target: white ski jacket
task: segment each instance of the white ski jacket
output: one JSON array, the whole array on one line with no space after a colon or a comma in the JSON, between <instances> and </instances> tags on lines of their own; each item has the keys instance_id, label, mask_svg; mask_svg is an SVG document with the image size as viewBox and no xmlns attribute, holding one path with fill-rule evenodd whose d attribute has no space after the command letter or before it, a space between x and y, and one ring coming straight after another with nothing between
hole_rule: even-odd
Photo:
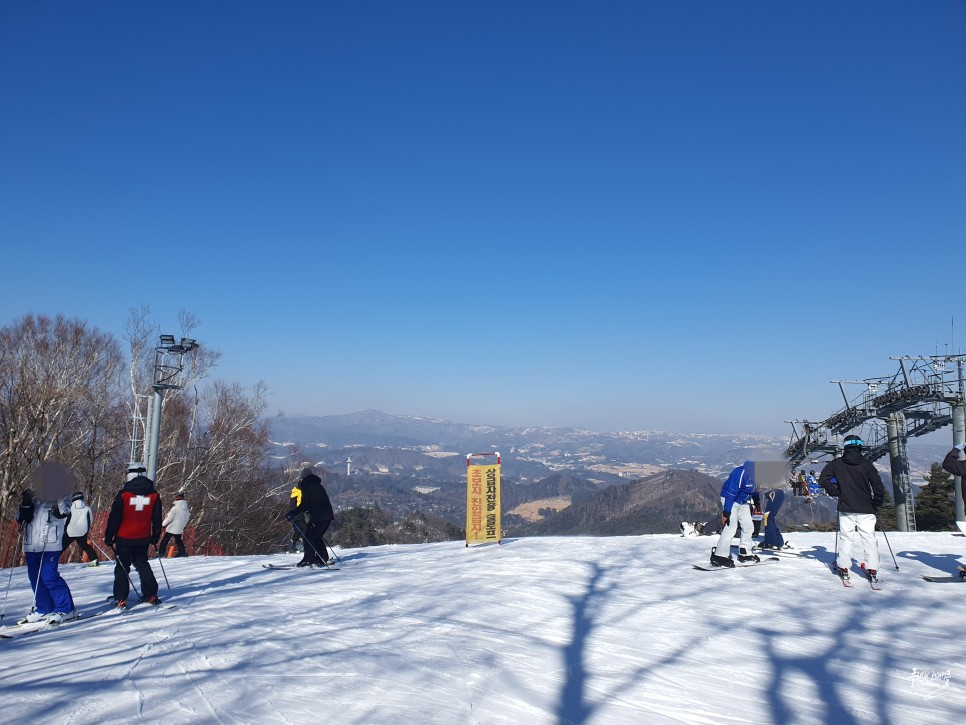
<instances>
[{"instance_id":1,"label":"white ski jacket","mask_svg":"<svg viewBox=\"0 0 966 725\"><path fill-rule=\"evenodd\" d=\"M71 507L68 498L57 502L50 503L34 500L33 519L25 525L24 532L23 551L33 553L62 551L62 540L66 525L66 515ZM61 513L59 518L54 512Z\"/></svg>"},{"instance_id":2,"label":"white ski jacket","mask_svg":"<svg viewBox=\"0 0 966 725\"><path fill-rule=\"evenodd\" d=\"M172 506L162 523L162 526L166 527L166 532L175 535L181 535L184 531L190 516L190 511L186 500L182 499L178 499L174 501Z\"/></svg>"},{"instance_id":3,"label":"white ski jacket","mask_svg":"<svg viewBox=\"0 0 966 725\"><path fill-rule=\"evenodd\" d=\"M70 516L66 528L67 537L84 537L89 533L92 520L92 513L89 507L83 500L76 500L71 503Z\"/></svg>"}]
</instances>

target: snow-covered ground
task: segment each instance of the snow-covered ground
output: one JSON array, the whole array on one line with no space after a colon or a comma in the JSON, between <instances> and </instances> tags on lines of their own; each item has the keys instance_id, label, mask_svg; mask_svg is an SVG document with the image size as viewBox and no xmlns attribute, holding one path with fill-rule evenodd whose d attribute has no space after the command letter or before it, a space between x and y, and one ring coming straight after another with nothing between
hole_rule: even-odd
<instances>
[{"instance_id":1,"label":"snow-covered ground","mask_svg":"<svg viewBox=\"0 0 966 725\"><path fill-rule=\"evenodd\" d=\"M292 556L181 559L166 562L170 593L154 564L169 608L153 611L146 606L0 642L0 700L4 722L57 723L526 723L960 723L966 721L966 583L926 583L920 574L950 574L966 556L966 538L949 534L890 534L901 571L896 572L880 533L883 592L876 592L854 575L855 588L846 590L828 570L835 534L796 534L789 537L808 557L740 571L704 573L690 567L706 560L713 539L654 536L614 538L532 538L466 550L460 543L370 548L343 552L340 572L264 570L261 563L290 561ZM80 609L97 609L111 590L112 567L67 566L63 569ZM15 571L4 623L29 610L31 598L23 568Z\"/></svg>"}]
</instances>

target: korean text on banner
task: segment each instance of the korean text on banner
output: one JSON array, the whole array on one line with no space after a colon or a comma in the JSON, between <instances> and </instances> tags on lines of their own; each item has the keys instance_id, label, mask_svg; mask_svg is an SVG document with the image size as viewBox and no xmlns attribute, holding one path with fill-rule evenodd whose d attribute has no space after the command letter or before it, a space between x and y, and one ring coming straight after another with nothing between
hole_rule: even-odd
<instances>
[{"instance_id":1,"label":"korean text on banner","mask_svg":"<svg viewBox=\"0 0 966 725\"><path fill-rule=\"evenodd\" d=\"M500 542L502 537L501 530L500 466L499 456L496 463L485 465L470 465L468 456L467 481L466 544L493 542Z\"/></svg>"}]
</instances>

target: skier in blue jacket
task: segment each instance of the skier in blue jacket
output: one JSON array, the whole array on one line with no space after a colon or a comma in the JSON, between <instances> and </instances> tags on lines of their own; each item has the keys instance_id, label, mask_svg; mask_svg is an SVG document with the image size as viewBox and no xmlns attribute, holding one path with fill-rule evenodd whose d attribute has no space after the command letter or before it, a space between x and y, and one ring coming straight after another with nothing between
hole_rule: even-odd
<instances>
[{"instance_id":1,"label":"skier in blue jacket","mask_svg":"<svg viewBox=\"0 0 966 725\"><path fill-rule=\"evenodd\" d=\"M730 556L731 544L737 526L741 526L741 534L738 560L742 562L758 562L759 558L751 553L751 543L753 524L749 503L755 490L754 469L754 461L745 461L743 465L734 469L722 487L720 495L723 509L722 520L723 527L716 546L712 548L711 566L734 567L734 562ZM727 555L717 555L718 550Z\"/></svg>"}]
</instances>

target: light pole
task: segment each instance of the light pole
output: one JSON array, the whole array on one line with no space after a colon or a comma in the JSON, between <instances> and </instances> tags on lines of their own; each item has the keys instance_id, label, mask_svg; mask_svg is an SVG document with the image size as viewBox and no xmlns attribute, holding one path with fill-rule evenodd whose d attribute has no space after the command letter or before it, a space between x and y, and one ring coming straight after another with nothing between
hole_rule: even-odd
<instances>
[{"instance_id":1,"label":"light pole","mask_svg":"<svg viewBox=\"0 0 966 725\"><path fill-rule=\"evenodd\" d=\"M173 335L162 334L155 353L154 380L152 384L153 394L149 402L148 432L146 437L145 458L146 476L156 483L158 450L159 446L161 415L165 390L176 390L185 387L177 380L184 367L184 355L198 348L199 344L196 340L182 337L177 343Z\"/></svg>"}]
</instances>

